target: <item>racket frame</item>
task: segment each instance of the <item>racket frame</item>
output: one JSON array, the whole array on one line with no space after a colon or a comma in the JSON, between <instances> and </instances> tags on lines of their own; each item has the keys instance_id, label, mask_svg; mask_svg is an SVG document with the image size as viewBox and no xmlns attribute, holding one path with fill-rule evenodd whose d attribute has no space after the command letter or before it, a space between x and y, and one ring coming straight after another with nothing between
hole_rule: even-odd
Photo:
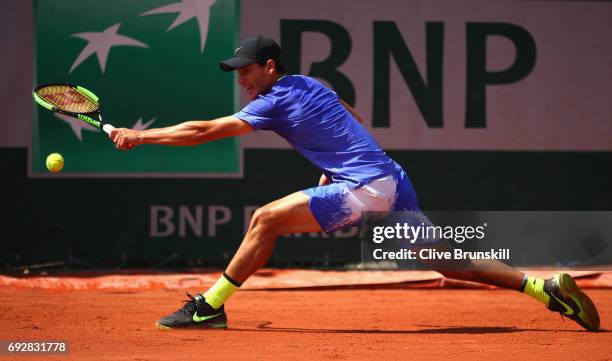
<instances>
[{"instance_id":1,"label":"racket frame","mask_svg":"<svg viewBox=\"0 0 612 361\"><path fill-rule=\"evenodd\" d=\"M98 128L102 128L104 132L110 135L110 133L115 127L109 124L104 123L100 109L101 107L99 99L93 92L81 86L67 83L48 83L36 87L32 92L34 100L41 106L51 111L73 117L81 120L89 124ZM98 109L96 111L85 113L72 112L63 110L50 103L37 94L39 90L50 86L66 86L70 87L97 104Z\"/></svg>"}]
</instances>

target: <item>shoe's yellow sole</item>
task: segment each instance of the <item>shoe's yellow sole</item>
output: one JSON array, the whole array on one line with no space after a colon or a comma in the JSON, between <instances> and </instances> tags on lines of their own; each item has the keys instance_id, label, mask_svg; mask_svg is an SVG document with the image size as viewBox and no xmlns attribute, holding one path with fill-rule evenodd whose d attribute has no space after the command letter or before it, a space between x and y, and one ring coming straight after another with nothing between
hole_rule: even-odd
<instances>
[{"instance_id":1,"label":"shoe's yellow sole","mask_svg":"<svg viewBox=\"0 0 612 361\"><path fill-rule=\"evenodd\" d=\"M567 298L571 298L574 302L580 306L581 310L577 315L580 320L583 327L590 331L597 331L600 326L600 319L596 307L590 298L583 292L579 288L572 277L566 273L560 273L559 278L560 290L563 296Z\"/></svg>"}]
</instances>

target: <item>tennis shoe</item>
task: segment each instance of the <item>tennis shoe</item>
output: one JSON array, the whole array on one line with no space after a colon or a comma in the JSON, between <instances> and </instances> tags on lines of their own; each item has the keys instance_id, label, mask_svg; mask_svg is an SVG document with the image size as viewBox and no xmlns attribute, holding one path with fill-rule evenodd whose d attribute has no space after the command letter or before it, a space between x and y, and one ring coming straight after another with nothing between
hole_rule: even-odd
<instances>
[{"instance_id":1,"label":"tennis shoe","mask_svg":"<svg viewBox=\"0 0 612 361\"><path fill-rule=\"evenodd\" d=\"M548 294L550 299L548 303L547 308L552 311L558 312L563 316L570 318L589 331L598 331L600 324L600 319L596 307L589 297L583 292L579 288L572 277L566 273L562 273L544 282L544 291Z\"/></svg>"},{"instance_id":2,"label":"tennis shoe","mask_svg":"<svg viewBox=\"0 0 612 361\"><path fill-rule=\"evenodd\" d=\"M224 310L224 305L217 309L215 309L206 302L204 296L197 294L193 296L186 292L189 299L184 301L185 305L172 314L161 318L156 323L157 327L163 330L179 328L222 329L227 328L227 316Z\"/></svg>"}]
</instances>

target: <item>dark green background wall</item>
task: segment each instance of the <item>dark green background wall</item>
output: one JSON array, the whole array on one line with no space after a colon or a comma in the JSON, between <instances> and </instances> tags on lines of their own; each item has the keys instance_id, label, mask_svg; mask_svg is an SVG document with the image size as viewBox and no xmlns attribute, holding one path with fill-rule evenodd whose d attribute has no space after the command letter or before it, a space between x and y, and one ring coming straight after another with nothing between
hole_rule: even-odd
<instances>
[{"instance_id":1,"label":"dark green background wall","mask_svg":"<svg viewBox=\"0 0 612 361\"><path fill-rule=\"evenodd\" d=\"M26 178L27 150L19 148L1 148L0 155L4 184L2 249L0 260L5 266L29 265L50 262L63 262L67 264L83 261L96 267L139 266L154 266L164 262L166 266L206 265L224 266L239 244L243 229L243 207L264 204L289 193L315 184L318 178L316 169L292 150L250 150L245 153L245 179L122 179ZM611 210L612 153L476 152L411 151L388 153L406 168L416 188L422 207L427 210ZM269 265L337 266L360 261L359 236L348 238L324 238L305 235L299 238L292 237L280 239ZM183 238L176 233L166 238L149 238L150 205L186 206L193 210L197 205L227 205L233 213L231 222L219 227L216 237L197 237L188 228Z\"/></svg>"}]
</instances>

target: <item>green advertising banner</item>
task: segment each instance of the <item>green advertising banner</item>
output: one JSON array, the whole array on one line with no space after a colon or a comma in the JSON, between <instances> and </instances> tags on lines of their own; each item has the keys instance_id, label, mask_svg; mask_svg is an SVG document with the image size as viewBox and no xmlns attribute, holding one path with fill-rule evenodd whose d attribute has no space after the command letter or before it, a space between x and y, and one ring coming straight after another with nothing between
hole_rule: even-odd
<instances>
[{"instance_id":1,"label":"green advertising banner","mask_svg":"<svg viewBox=\"0 0 612 361\"><path fill-rule=\"evenodd\" d=\"M239 37L239 0L153 0L149 1L111 0L98 2L71 0L37 0L35 4L35 85L64 82L80 85L94 92L100 98L103 119L114 126L140 129L169 126L182 121L198 119L208 120L234 113L236 99L233 75L220 71L218 62L233 52ZM49 153L60 152L66 161L62 176L181 176L196 177L219 176L227 177L242 175L238 139L232 138L196 147L166 147L144 146L129 152L118 151L101 131L79 120L53 113L33 105L34 111L31 168L32 175L46 174L45 159Z\"/></svg>"}]
</instances>

